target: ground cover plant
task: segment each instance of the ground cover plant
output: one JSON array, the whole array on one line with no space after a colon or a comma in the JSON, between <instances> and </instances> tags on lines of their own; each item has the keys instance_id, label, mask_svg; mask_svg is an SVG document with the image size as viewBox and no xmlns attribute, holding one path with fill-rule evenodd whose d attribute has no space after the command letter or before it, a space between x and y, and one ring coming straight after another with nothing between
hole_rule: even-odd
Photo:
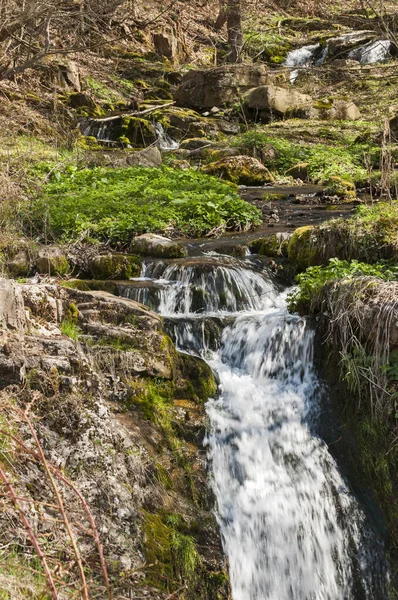
<instances>
[{"instance_id":1,"label":"ground cover plant","mask_svg":"<svg viewBox=\"0 0 398 600\"><path fill-rule=\"evenodd\" d=\"M113 169L109 168L79 169L70 166L65 173L54 173L49 183L43 186L40 196L33 199L22 211L22 218L26 231L42 240L51 241L61 240L68 241L84 237L91 237L125 245L133 235L149 231L174 235L197 236L221 232L228 229L243 230L261 222L259 211L239 198L236 187L193 170L178 171L165 167L158 169L138 167Z\"/></svg>"}]
</instances>

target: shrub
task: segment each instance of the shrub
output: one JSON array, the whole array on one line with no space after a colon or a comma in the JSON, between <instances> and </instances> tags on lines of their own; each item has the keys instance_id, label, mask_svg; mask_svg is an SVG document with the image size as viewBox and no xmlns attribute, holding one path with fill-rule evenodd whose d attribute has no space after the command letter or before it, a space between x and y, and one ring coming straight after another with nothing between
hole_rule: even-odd
<instances>
[{"instance_id":1,"label":"shrub","mask_svg":"<svg viewBox=\"0 0 398 600\"><path fill-rule=\"evenodd\" d=\"M218 231L246 229L261 222L259 211L240 198L235 187L193 170L178 171L165 167L159 169L139 167L114 169L97 167L93 169L71 170L64 174L57 174L50 183L44 186L42 195L25 208L22 215L27 232L32 226L42 240L46 233L47 239L68 241L86 236L108 240L114 244L118 243L127 244L133 235L148 232L183 234L189 236L199 236L207 234L214 229Z\"/></svg>"}]
</instances>

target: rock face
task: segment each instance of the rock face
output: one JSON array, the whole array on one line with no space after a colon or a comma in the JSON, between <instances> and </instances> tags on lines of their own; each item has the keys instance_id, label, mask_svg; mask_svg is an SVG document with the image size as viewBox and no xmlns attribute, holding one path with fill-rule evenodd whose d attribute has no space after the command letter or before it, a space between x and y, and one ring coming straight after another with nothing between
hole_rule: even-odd
<instances>
[{"instance_id":1,"label":"rock face","mask_svg":"<svg viewBox=\"0 0 398 600\"><path fill-rule=\"evenodd\" d=\"M260 119L269 120L273 117L282 118L286 116L297 116L301 112L311 110L313 103L313 99L308 95L302 94L293 89L287 88L283 88L272 85L265 85L252 90L247 93L245 97L245 105L252 111L258 112Z\"/></svg>"},{"instance_id":2,"label":"rock face","mask_svg":"<svg viewBox=\"0 0 398 600\"><path fill-rule=\"evenodd\" d=\"M202 166L202 171L210 175L214 175L240 185L262 185L266 183L274 182L274 177L266 167L261 162L254 158L242 155L222 159L208 165Z\"/></svg>"},{"instance_id":3,"label":"rock face","mask_svg":"<svg viewBox=\"0 0 398 600\"><path fill-rule=\"evenodd\" d=\"M208 489L202 442L205 426L204 401L216 392L216 384L210 369L203 360L180 355L164 332L161 319L140 304L102 292L86 292L53 285L18 284L2 279L0 283L0 317L2 326L0 349L0 404L13 435L35 448L35 443L15 406L28 411L49 463L62 470L84 497L96 522L117 597L136 594L156 600L170 596L183 578L189 597L227 600L230 591L217 525L212 513L213 501ZM12 457L13 483L18 494L29 502L29 515L46 556L53 560L62 555L73 571L74 560L68 542L51 506L54 501L53 489L42 468L23 453L7 445L7 452ZM11 501L3 503L0 520L3 543L21 544L27 539ZM83 528L77 537L83 561L90 565L89 577L101 577L96 546ZM90 528L83 506L72 492L57 480L70 521ZM174 555L170 540L189 543L194 570Z\"/></svg>"},{"instance_id":4,"label":"rock face","mask_svg":"<svg viewBox=\"0 0 398 600\"><path fill-rule=\"evenodd\" d=\"M177 24L173 23L164 27L162 31L153 34L153 41L156 52L162 56L165 57L175 64L187 61L189 58L189 53L188 48L185 42L184 36Z\"/></svg>"},{"instance_id":5,"label":"rock face","mask_svg":"<svg viewBox=\"0 0 398 600\"><path fill-rule=\"evenodd\" d=\"M136 237L132 240L130 248L131 252L136 253L142 256L151 256L159 258L178 258L187 256L187 252L185 248L180 245L180 244L162 236L154 234L145 234Z\"/></svg>"},{"instance_id":6,"label":"rock face","mask_svg":"<svg viewBox=\"0 0 398 600\"><path fill-rule=\"evenodd\" d=\"M176 102L181 105L198 109L202 109L225 105L235 102L247 91L252 88L264 85L277 77L284 77L280 74L275 75L264 65L249 65L240 64L222 66L211 69L192 71L185 75L175 95Z\"/></svg>"}]
</instances>

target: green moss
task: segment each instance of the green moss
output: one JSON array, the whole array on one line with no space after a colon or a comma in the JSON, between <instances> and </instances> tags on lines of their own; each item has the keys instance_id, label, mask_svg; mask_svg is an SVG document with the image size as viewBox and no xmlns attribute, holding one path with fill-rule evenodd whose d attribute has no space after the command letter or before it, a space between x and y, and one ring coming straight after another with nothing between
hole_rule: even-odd
<instances>
[{"instance_id":1,"label":"green moss","mask_svg":"<svg viewBox=\"0 0 398 600\"><path fill-rule=\"evenodd\" d=\"M274 182L274 178L270 171L249 157L236 157L226 158L204 166L201 170L209 175L218 176L239 185L261 185Z\"/></svg>"},{"instance_id":2,"label":"green moss","mask_svg":"<svg viewBox=\"0 0 398 600\"><path fill-rule=\"evenodd\" d=\"M81 280L69 280L67 281L63 281L59 284L63 287L65 287L82 291L89 291L90 289L88 285L85 281Z\"/></svg>"},{"instance_id":3,"label":"green moss","mask_svg":"<svg viewBox=\"0 0 398 600\"><path fill-rule=\"evenodd\" d=\"M296 229L289 241L288 246L288 259L298 268L304 271L307 267L318 264L318 255L315 243L313 237L314 228L311 226L307 226Z\"/></svg>"},{"instance_id":4,"label":"green moss","mask_svg":"<svg viewBox=\"0 0 398 600\"><path fill-rule=\"evenodd\" d=\"M60 329L62 334L70 338L75 341L77 341L82 333L80 328L78 326L74 320L71 320L67 318L61 322Z\"/></svg>"},{"instance_id":5,"label":"green moss","mask_svg":"<svg viewBox=\"0 0 398 600\"><path fill-rule=\"evenodd\" d=\"M356 186L352 181L346 180L340 177L332 176L323 182L326 187L325 192L328 195L336 195L340 197L348 200L352 200L356 198Z\"/></svg>"},{"instance_id":6,"label":"green moss","mask_svg":"<svg viewBox=\"0 0 398 600\"><path fill-rule=\"evenodd\" d=\"M175 395L176 398L191 399L204 403L210 398L217 394L217 384L213 372L206 362L199 358L183 354L179 354L177 360L177 367L179 374L176 384Z\"/></svg>"},{"instance_id":7,"label":"green moss","mask_svg":"<svg viewBox=\"0 0 398 600\"><path fill-rule=\"evenodd\" d=\"M149 583L168 592L173 592L182 582L191 592L199 573L200 565L200 558L194 538L180 531L183 521L178 515L154 514L146 512L144 516L144 522L143 527L145 536L144 549L147 564L149 565L146 578Z\"/></svg>"},{"instance_id":8,"label":"green moss","mask_svg":"<svg viewBox=\"0 0 398 600\"><path fill-rule=\"evenodd\" d=\"M146 146L156 141L157 138L153 124L149 120L137 117L127 116L122 119L117 140L129 140L129 143L134 146Z\"/></svg>"},{"instance_id":9,"label":"green moss","mask_svg":"<svg viewBox=\"0 0 398 600\"><path fill-rule=\"evenodd\" d=\"M90 263L90 275L94 278L100 280L119 279L123 279L127 280L133 277L139 276L141 268L141 263L140 258L134 255L116 254L109 254L96 257Z\"/></svg>"},{"instance_id":10,"label":"green moss","mask_svg":"<svg viewBox=\"0 0 398 600\"><path fill-rule=\"evenodd\" d=\"M282 257L280 256L288 257L288 247L289 241L280 237L276 235L271 235L254 241L250 244L250 248L251 252L261 255L272 257Z\"/></svg>"}]
</instances>

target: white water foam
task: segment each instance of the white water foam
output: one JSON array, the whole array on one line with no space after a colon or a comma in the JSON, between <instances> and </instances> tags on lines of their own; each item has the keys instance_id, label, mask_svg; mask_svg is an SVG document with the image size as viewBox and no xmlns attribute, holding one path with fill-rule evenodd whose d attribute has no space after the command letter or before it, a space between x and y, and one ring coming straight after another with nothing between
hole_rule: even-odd
<instances>
[{"instance_id":1,"label":"white water foam","mask_svg":"<svg viewBox=\"0 0 398 600\"><path fill-rule=\"evenodd\" d=\"M326 445L314 431L320 412L320 384L313 367L313 333L305 320L288 314L286 307L286 292L281 293L266 270L255 270L250 262L228 259L150 263L141 275L169 281L169 287L159 291L157 310L170 322L169 328L180 350L207 357L220 381L220 395L206 404L211 425L207 440L213 487L217 501L217 516L229 564L233 600L385 600L386 571L382 543L373 532L364 513L349 489ZM201 307L201 313L195 312L195 304ZM200 291L200 301L194 296Z\"/></svg>"}]
</instances>

